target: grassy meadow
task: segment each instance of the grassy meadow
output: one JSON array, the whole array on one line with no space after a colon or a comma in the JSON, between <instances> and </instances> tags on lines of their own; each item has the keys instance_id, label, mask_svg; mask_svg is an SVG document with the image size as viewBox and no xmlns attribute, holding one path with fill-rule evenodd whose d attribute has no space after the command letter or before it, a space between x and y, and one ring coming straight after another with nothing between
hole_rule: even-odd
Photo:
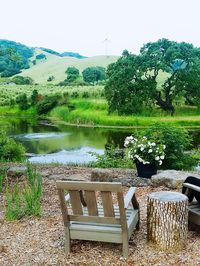
<instances>
[{"instance_id":1,"label":"grassy meadow","mask_svg":"<svg viewBox=\"0 0 200 266\"><path fill-rule=\"evenodd\" d=\"M25 92L29 98L34 89L37 89L39 94L46 95L57 93L61 93L67 95L69 104L73 108L69 108L65 105L55 107L48 115L48 117L55 121L81 125L96 126L119 127L143 127L148 126L156 122L160 122L167 123L179 126L192 127L200 127L200 109L196 107L182 106L177 106L175 115L173 117L167 114L163 111L157 108L154 108L150 110L143 110L139 115L125 116L119 116L116 114L108 115L108 106L104 94L104 90L103 86L70 87L49 85L0 85L0 115L27 116L36 116L36 111L33 107L25 111L20 111L17 106L9 106L11 99L16 99L17 96Z\"/></svg>"},{"instance_id":2,"label":"grassy meadow","mask_svg":"<svg viewBox=\"0 0 200 266\"><path fill-rule=\"evenodd\" d=\"M120 56L97 56L80 59L79 59L72 57L62 57L42 51L41 49L36 49L34 56L29 60L34 60L36 55L41 54L41 53L45 55L47 59L37 60L36 61L36 65L31 65L29 69L25 69L19 74L22 76L26 76L30 77L36 82L40 84L45 84L49 83L47 81L48 77L53 75L56 78L50 83L52 84L56 84L62 81L66 78L66 76L65 72L68 67L73 66L79 69L81 73L85 68L95 66L101 66L106 68L109 64L116 61L119 57Z\"/></svg>"}]
</instances>

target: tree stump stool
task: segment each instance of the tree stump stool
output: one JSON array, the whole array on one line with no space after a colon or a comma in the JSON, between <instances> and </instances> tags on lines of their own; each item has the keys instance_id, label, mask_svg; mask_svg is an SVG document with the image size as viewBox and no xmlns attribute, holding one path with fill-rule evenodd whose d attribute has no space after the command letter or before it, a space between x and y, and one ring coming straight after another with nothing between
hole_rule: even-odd
<instances>
[{"instance_id":1,"label":"tree stump stool","mask_svg":"<svg viewBox=\"0 0 200 266\"><path fill-rule=\"evenodd\" d=\"M147 211L147 238L149 242L155 245L155 247L161 250L170 250L168 249L178 250L182 249L186 243L188 228L188 212L187 208L188 202L188 198L184 195L180 193L176 192L164 191L152 193L148 196Z\"/></svg>"}]
</instances>

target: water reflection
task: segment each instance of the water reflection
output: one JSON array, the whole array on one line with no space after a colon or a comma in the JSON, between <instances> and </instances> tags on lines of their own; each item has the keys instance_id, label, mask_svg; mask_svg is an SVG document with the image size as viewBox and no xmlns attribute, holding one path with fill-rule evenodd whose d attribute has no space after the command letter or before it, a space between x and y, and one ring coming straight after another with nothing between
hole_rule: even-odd
<instances>
[{"instance_id":1,"label":"water reflection","mask_svg":"<svg viewBox=\"0 0 200 266\"><path fill-rule=\"evenodd\" d=\"M78 149L68 150L63 150L56 153L42 155L38 156L34 156L29 159L30 162L35 163L59 163L63 164L70 163L75 163L79 164L88 163L95 160L95 157L90 154L90 152L95 152L99 154L103 154L104 151L99 149L95 149L90 147L82 147Z\"/></svg>"},{"instance_id":2,"label":"water reflection","mask_svg":"<svg viewBox=\"0 0 200 266\"><path fill-rule=\"evenodd\" d=\"M48 121L43 121L39 122L31 120L7 118L5 119L0 119L0 127L7 127L10 135L25 146L27 152L36 155L29 159L33 162L49 163L51 162L68 163L85 163L95 159L88 152L92 151L93 152L102 153L106 148L111 146L123 148L124 139L129 135L138 133L141 129L121 129L89 128L77 127L62 125L53 125L48 123ZM200 144L200 129L189 131L193 140L193 147L198 147Z\"/></svg>"}]
</instances>

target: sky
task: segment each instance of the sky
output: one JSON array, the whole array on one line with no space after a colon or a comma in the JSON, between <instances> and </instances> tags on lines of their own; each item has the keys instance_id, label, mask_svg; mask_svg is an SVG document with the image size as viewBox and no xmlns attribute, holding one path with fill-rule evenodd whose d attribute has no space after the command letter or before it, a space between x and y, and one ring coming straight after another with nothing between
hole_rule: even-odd
<instances>
[{"instance_id":1,"label":"sky","mask_svg":"<svg viewBox=\"0 0 200 266\"><path fill-rule=\"evenodd\" d=\"M121 55L124 49L137 54L144 43L155 41L161 38L166 38L180 42L183 41L188 42L200 47L200 0L0 0L0 39L6 39L16 41L32 47L46 47L61 52L68 51L77 52L85 56L106 55Z\"/></svg>"}]
</instances>

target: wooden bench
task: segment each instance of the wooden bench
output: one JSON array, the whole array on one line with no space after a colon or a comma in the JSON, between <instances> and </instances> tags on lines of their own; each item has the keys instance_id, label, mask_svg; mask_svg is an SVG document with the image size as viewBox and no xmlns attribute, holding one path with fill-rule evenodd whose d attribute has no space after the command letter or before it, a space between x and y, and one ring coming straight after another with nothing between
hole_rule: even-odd
<instances>
[{"instance_id":1,"label":"wooden bench","mask_svg":"<svg viewBox=\"0 0 200 266\"><path fill-rule=\"evenodd\" d=\"M125 198L123 198L122 186L121 183L98 182L58 181L56 183L60 200L62 214L64 223L65 235L65 250L66 254L70 252L70 239L77 239L108 242L118 243L122 243L123 249L123 256L127 258L129 246L128 242L135 228L139 231L139 205L136 199L135 194L136 187L130 188ZM113 206L113 194L116 194L118 206ZM102 205L97 204L97 191L102 201ZM129 203L132 203L132 207L129 207ZM66 191L69 193L66 195ZM71 209L69 208L71 204Z\"/></svg>"},{"instance_id":2,"label":"wooden bench","mask_svg":"<svg viewBox=\"0 0 200 266\"><path fill-rule=\"evenodd\" d=\"M200 204L197 202L192 202L188 204L188 209L189 221L190 221L198 225L200 225ZM189 196L189 195L192 189L193 190L194 190L200 193L200 187L198 186L193 185L188 183L183 183L183 186L187 188L186 193L185 191L185 195Z\"/></svg>"}]
</instances>

